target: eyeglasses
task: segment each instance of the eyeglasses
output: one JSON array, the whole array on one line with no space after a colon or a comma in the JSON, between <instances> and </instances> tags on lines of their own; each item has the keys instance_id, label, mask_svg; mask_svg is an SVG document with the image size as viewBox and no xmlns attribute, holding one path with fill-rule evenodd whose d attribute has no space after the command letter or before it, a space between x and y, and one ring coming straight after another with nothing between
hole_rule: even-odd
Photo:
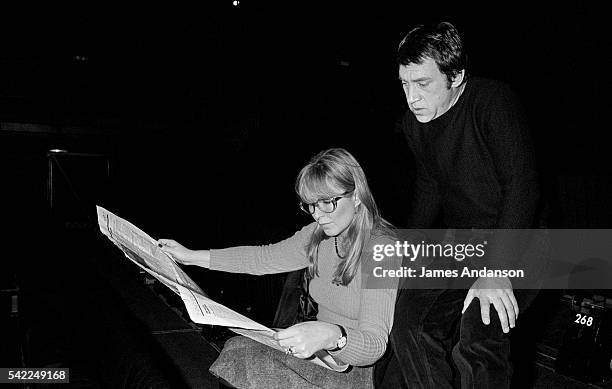
<instances>
[{"instance_id":1,"label":"eyeglasses","mask_svg":"<svg viewBox=\"0 0 612 389\"><path fill-rule=\"evenodd\" d=\"M315 214L315 207L321 211L325 213L331 213L335 211L337 207L337 202L342 198L352 192L346 192L341 195L326 199L322 199L317 201L313 203L301 202L299 204L301 209L306 213L310 215Z\"/></svg>"}]
</instances>

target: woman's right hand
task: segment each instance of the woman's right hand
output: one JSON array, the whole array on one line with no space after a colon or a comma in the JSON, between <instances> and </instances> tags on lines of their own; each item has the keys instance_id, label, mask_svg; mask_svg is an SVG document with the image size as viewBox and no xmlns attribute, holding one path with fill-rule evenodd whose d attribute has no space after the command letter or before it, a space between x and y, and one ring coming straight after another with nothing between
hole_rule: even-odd
<instances>
[{"instance_id":1,"label":"woman's right hand","mask_svg":"<svg viewBox=\"0 0 612 389\"><path fill-rule=\"evenodd\" d=\"M185 247L176 241L171 239L159 239L157 243L161 250L175 259L179 263L187 265L194 265L208 268L210 260L209 251L207 250L191 250Z\"/></svg>"}]
</instances>

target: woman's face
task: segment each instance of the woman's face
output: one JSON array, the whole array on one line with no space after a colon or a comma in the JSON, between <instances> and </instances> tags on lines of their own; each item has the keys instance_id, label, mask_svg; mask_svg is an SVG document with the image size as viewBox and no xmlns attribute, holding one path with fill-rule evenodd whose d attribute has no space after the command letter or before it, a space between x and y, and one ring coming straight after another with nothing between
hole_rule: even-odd
<instances>
[{"instance_id":1,"label":"woman's face","mask_svg":"<svg viewBox=\"0 0 612 389\"><path fill-rule=\"evenodd\" d=\"M329 213L323 212L316 206L314 212L312 215L327 236L338 236L345 232L355 217L356 209L359 203L354 193L351 193L337 200L337 207L333 212ZM343 191L336 187L332 188L333 197L342 196Z\"/></svg>"}]
</instances>

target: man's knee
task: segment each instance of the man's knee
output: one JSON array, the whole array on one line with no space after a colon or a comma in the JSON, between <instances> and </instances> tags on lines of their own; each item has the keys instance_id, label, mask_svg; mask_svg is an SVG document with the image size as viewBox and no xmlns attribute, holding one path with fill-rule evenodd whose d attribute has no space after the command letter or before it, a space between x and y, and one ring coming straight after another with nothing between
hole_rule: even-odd
<instances>
[{"instance_id":1,"label":"man's knee","mask_svg":"<svg viewBox=\"0 0 612 389\"><path fill-rule=\"evenodd\" d=\"M487 325L482 322L479 300L475 299L462 316L459 339L452 351L452 357L455 364L461 372L462 385L469 386L475 382L479 382L482 388L495 388L499 389L509 387L512 370L510 359L510 339L508 335L503 333L500 321L496 311L491 304L490 309L490 323Z\"/></svg>"},{"instance_id":2,"label":"man's knee","mask_svg":"<svg viewBox=\"0 0 612 389\"><path fill-rule=\"evenodd\" d=\"M474 299L461 317L461 322L459 340L462 343L470 344L474 342L483 341L507 341L508 335L504 333L502 327L497 310L491 304L489 307L489 324L484 324L481 313L480 302L478 299Z\"/></svg>"}]
</instances>

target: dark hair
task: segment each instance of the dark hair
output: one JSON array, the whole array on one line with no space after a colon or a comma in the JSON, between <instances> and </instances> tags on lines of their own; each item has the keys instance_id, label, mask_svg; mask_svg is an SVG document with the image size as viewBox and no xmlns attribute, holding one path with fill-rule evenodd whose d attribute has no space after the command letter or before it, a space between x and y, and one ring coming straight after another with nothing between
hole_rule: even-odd
<instances>
[{"instance_id":1,"label":"dark hair","mask_svg":"<svg viewBox=\"0 0 612 389\"><path fill-rule=\"evenodd\" d=\"M419 25L410 31L403 39L399 45L398 49L397 58L398 64L406 66L411 63L416 64L420 64L428 58L434 59L440 71L447 76L447 79L450 84L456 75L466 68L467 64L467 56L461 36L455 27L450 22L442 22L437 24L425 25Z\"/></svg>"}]
</instances>

